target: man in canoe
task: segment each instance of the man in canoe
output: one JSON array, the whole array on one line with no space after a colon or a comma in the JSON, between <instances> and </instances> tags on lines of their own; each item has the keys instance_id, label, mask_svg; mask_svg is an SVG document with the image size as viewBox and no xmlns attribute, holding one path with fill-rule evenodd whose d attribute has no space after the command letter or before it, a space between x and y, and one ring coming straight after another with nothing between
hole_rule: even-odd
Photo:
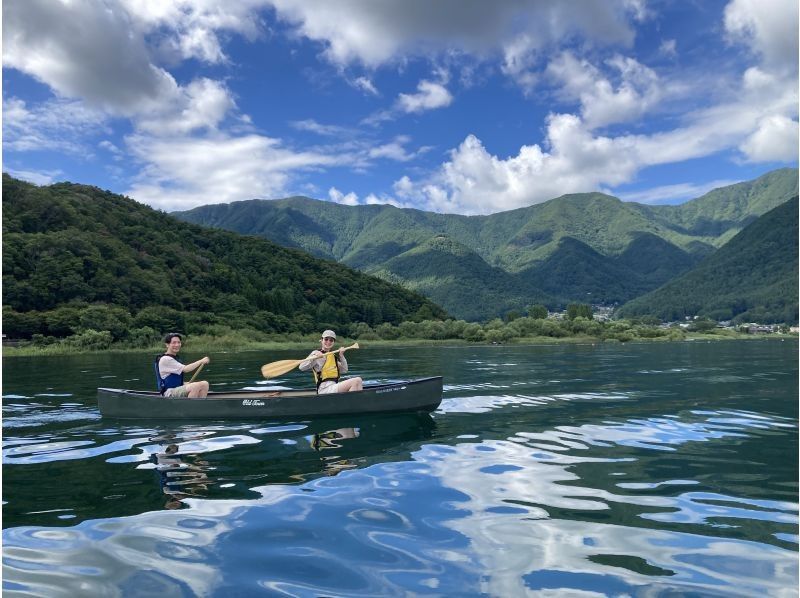
<instances>
[{"instance_id":1,"label":"man in canoe","mask_svg":"<svg viewBox=\"0 0 800 598\"><path fill-rule=\"evenodd\" d=\"M176 357L182 346L182 336L177 333L169 333L164 337L165 353L156 359L155 365L158 389L165 398L203 398L207 396L210 384L206 381L199 381L184 383L183 372L191 372L210 362L209 356L205 356L199 360L185 365L178 361Z\"/></svg>"},{"instance_id":2,"label":"man in canoe","mask_svg":"<svg viewBox=\"0 0 800 598\"><path fill-rule=\"evenodd\" d=\"M337 351L333 351L333 347L336 340L336 333L331 330L325 330L322 335L321 342L321 349L313 351L298 367L302 371L312 371L318 394L338 393L363 390L363 382L361 377L354 377L339 381L341 376L348 371L348 364L344 354L346 349L342 348Z\"/></svg>"}]
</instances>

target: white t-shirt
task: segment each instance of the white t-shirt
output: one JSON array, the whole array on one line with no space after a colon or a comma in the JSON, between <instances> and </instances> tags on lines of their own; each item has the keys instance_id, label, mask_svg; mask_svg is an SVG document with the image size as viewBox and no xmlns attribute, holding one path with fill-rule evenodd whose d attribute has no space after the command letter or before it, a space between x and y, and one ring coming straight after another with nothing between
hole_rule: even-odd
<instances>
[{"instance_id":1,"label":"white t-shirt","mask_svg":"<svg viewBox=\"0 0 800 598\"><path fill-rule=\"evenodd\" d=\"M166 378L167 375L172 374L181 374L183 371L185 366L172 357L170 356L164 356L159 361L159 374L162 379Z\"/></svg>"}]
</instances>

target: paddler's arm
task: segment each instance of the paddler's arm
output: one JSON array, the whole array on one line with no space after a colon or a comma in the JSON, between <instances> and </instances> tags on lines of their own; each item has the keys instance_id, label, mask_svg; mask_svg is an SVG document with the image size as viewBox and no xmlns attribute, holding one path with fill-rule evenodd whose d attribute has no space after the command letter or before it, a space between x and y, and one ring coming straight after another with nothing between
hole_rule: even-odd
<instances>
[{"instance_id":1,"label":"paddler's arm","mask_svg":"<svg viewBox=\"0 0 800 598\"><path fill-rule=\"evenodd\" d=\"M337 358L339 367L340 374L347 373L349 368L348 363L344 355L344 350L340 350L339 354Z\"/></svg>"},{"instance_id":2,"label":"paddler's arm","mask_svg":"<svg viewBox=\"0 0 800 598\"><path fill-rule=\"evenodd\" d=\"M204 365L210 363L210 357L206 356L196 361L185 365L184 364L183 371L186 372L191 372L198 368L199 366Z\"/></svg>"},{"instance_id":3,"label":"paddler's arm","mask_svg":"<svg viewBox=\"0 0 800 598\"><path fill-rule=\"evenodd\" d=\"M308 357L302 362L297 367L302 371L307 371L313 368L317 360L325 356L321 351L316 350L311 352Z\"/></svg>"}]
</instances>

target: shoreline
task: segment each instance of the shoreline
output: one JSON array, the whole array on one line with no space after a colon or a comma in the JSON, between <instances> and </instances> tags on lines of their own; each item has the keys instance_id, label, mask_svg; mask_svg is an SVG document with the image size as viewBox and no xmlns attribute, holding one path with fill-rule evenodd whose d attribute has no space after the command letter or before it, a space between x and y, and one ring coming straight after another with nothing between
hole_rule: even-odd
<instances>
[{"instance_id":1,"label":"shoreline","mask_svg":"<svg viewBox=\"0 0 800 598\"><path fill-rule=\"evenodd\" d=\"M606 339L590 336L551 337L543 336L521 337L502 342L479 341L475 342L458 339L435 339L361 340L344 337L340 339L342 346L358 342L365 346L381 346L404 347L427 346L454 347L479 346L522 346L578 344L620 344L661 343L738 340L746 341L763 340L798 340L798 335L778 333L764 334L730 333L721 334L705 333L690 333L681 338L658 337L652 338L636 338L624 341L616 339ZM309 350L317 344L316 339L305 341L249 341L231 342L229 336L225 340L199 335L196 341L188 339L186 348L193 353L203 352L205 353L290 350ZM111 347L103 349L92 349L58 346L32 347L2 347L2 358L49 356L63 356L101 353L157 353L163 350L161 342L147 347Z\"/></svg>"}]
</instances>

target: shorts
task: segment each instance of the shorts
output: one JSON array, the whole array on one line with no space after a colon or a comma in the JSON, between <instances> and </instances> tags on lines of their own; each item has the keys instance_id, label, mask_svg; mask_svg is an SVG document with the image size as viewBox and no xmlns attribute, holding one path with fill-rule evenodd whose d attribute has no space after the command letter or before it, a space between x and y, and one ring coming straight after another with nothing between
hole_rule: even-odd
<instances>
[{"instance_id":1,"label":"shorts","mask_svg":"<svg viewBox=\"0 0 800 598\"><path fill-rule=\"evenodd\" d=\"M330 394L339 392L338 389L338 383L330 381L322 383L318 389L317 394Z\"/></svg>"},{"instance_id":2,"label":"shorts","mask_svg":"<svg viewBox=\"0 0 800 598\"><path fill-rule=\"evenodd\" d=\"M183 386L167 389L164 394L164 398L186 398L188 395L188 390L187 385L183 385Z\"/></svg>"}]
</instances>

